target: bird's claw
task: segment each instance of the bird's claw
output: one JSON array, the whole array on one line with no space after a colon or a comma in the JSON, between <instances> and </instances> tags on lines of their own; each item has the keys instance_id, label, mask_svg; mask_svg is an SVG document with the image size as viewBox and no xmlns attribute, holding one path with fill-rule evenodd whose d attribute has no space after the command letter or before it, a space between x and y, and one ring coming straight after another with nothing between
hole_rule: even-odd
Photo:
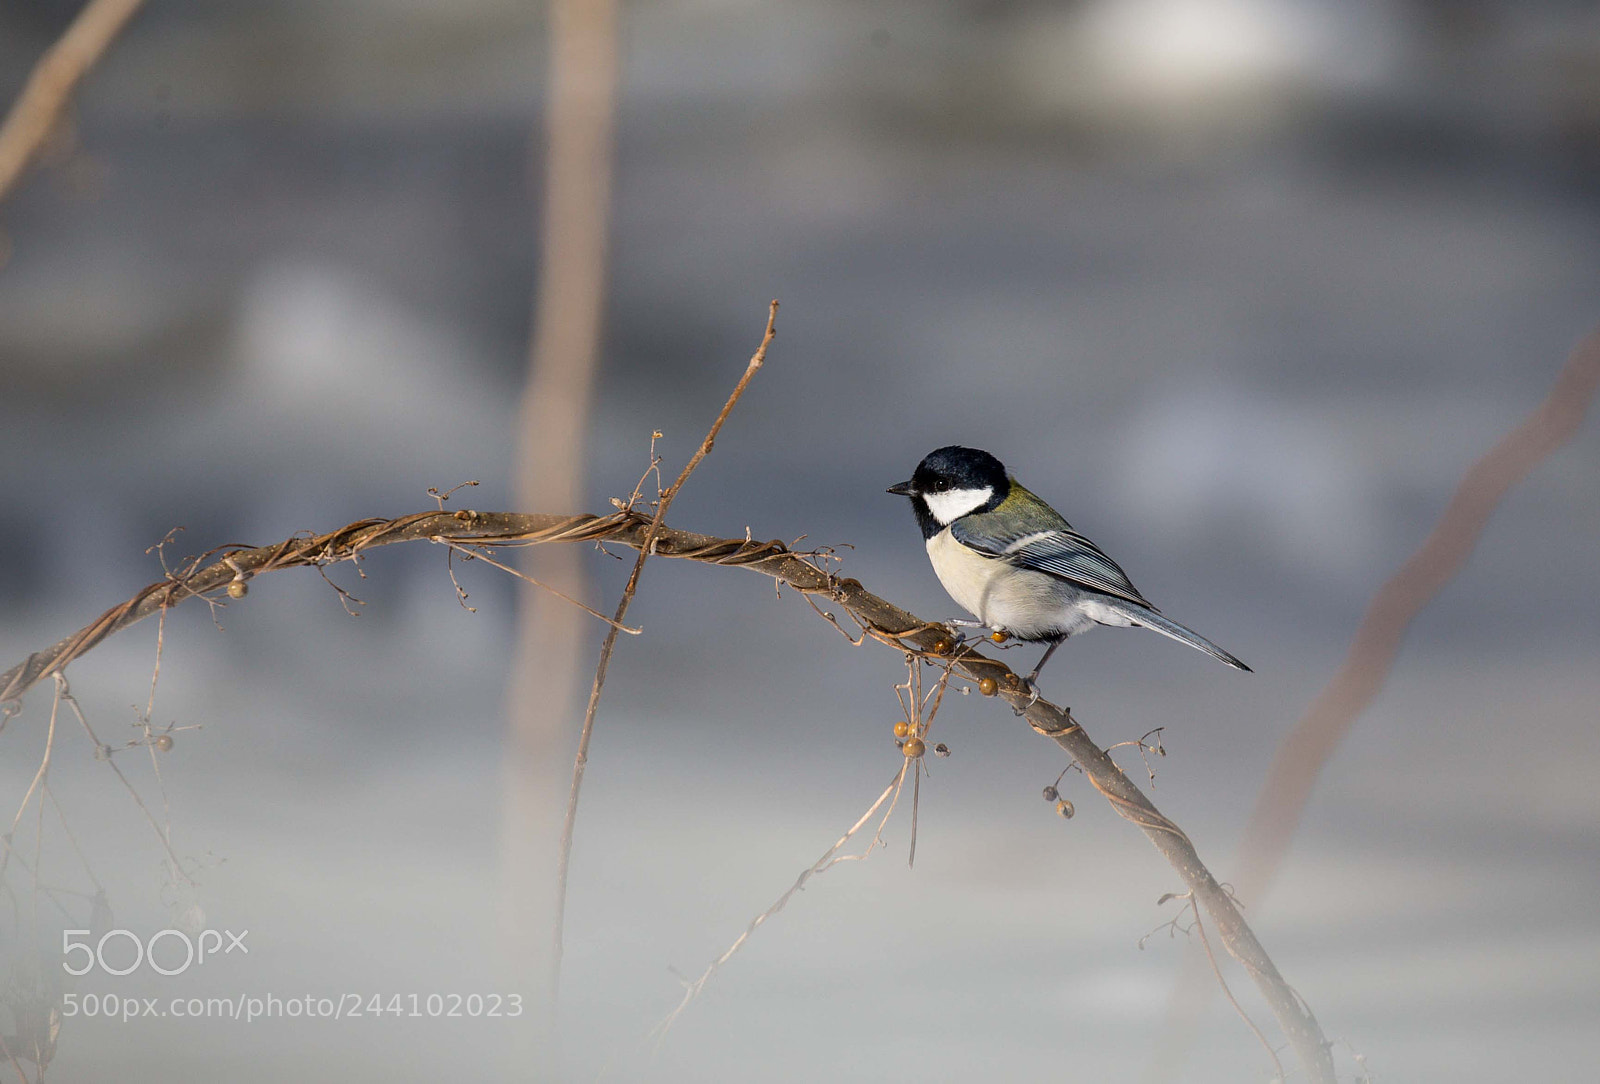
<instances>
[{"instance_id":1,"label":"bird's claw","mask_svg":"<svg viewBox=\"0 0 1600 1084\"><path fill-rule=\"evenodd\" d=\"M941 623L950 629L958 645L963 646L969 643L983 638L978 631L988 628L980 622L963 619L948 619ZM967 633L961 630L974 630Z\"/></svg>"},{"instance_id":2,"label":"bird's claw","mask_svg":"<svg viewBox=\"0 0 1600 1084\"><path fill-rule=\"evenodd\" d=\"M1028 710L1041 699L1041 691L1034 678L1030 676L1022 679L1022 688L1028 693L1029 697L1027 704L1022 708L1014 709L1018 717L1025 715Z\"/></svg>"}]
</instances>

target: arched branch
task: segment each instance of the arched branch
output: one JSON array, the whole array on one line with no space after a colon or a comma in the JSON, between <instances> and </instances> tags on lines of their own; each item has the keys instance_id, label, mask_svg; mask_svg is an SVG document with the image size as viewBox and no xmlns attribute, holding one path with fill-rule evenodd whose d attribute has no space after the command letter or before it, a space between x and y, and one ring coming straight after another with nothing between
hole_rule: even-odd
<instances>
[{"instance_id":1,"label":"arched branch","mask_svg":"<svg viewBox=\"0 0 1600 1084\"><path fill-rule=\"evenodd\" d=\"M1284 980L1232 900L1203 863L1189 837L1159 810L1066 710L1042 699L1032 701L1022 681L1007 665L965 646L952 650L950 633L867 591L858 580L837 576L780 542L710 536L659 525L651 549L651 555L750 569L846 610L869 635L897 649L946 663L967 680L995 679L998 694L1038 732L1054 741L1081 765L1087 777L1118 814L1137 825L1173 867L1210 918L1219 940L1255 980L1311 1081L1335 1084L1329 1047L1314 1016ZM198 559L166 580L155 583L73 635L29 657L0 676L0 702L16 700L39 681L62 670L108 636L148 616L193 597L211 597L232 583L284 568L327 565L356 558L376 546L416 541L490 547L569 542L612 542L640 548L654 526L651 519L626 509L603 516L462 512L429 511L393 519L365 519L325 535L294 537L269 547L229 546Z\"/></svg>"}]
</instances>

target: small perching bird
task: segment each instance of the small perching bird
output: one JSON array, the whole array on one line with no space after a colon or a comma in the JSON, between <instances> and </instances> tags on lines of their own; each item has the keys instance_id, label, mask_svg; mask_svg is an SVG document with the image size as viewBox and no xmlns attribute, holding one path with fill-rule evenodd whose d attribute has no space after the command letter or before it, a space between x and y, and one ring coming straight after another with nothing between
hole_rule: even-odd
<instances>
[{"instance_id":1,"label":"small perching bird","mask_svg":"<svg viewBox=\"0 0 1600 1084\"><path fill-rule=\"evenodd\" d=\"M937 449L923 459L910 480L889 487L888 492L910 498L934 571L952 599L979 619L976 624L1024 641L1050 644L1027 681L1031 687L1049 658L1066 639L1100 625L1149 628L1196 648L1240 670L1251 670L1244 662L1188 628L1165 617L1134 587L1120 567L1049 505L1008 476L1002 462L985 451L952 445Z\"/></svg>"}]
</instances>

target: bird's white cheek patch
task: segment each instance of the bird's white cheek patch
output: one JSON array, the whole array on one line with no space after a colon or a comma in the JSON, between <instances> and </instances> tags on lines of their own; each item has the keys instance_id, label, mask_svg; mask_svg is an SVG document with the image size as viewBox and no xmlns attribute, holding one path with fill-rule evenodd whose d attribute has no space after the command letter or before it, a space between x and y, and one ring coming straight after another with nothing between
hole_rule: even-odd
<instances>
[{"instance_id":1,"label":"bird's white cheek patch","mask_svg":"<svg viewBox=\"0 0 1600 1084\"><path fill-rule=\"evenodd\" d=\"M988 487L973 489L960 489L941 492L924 494L923 498L930 512L941 525L947 525L959 518L970 513L986 504L993 497L993 489Z\"/></svg>"}]
</instances>

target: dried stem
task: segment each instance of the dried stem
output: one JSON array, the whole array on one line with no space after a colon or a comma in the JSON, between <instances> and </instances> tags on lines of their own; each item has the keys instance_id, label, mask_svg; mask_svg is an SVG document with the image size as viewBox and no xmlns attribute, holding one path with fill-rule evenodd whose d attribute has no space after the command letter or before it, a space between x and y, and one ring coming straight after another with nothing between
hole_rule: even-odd
<instances>
[{"instance_id":1,"label":"dried stem","mask_svg":"<svg viewBox=\"0 0 1600 1084\"><path fill-rule=\"evenodd\" d=\"M1600 332L1593 333L1575 348L1542 405L1469 468L1432 532L1407 562L1375 593L1341 667L1280 746L1244 836L1239 887L1246 899L1260 900L1282 860L1322 766L1387 679L1409 624L1465 564L1493 512L1509 489L1576 434L1600 383Z\"/></svg>"},{"instance_id":2,"label":"dried stem","mask_svg":"<svg viewBox=\"0 0 1600 1084\"><path fill-rule=\"evenodd\" d=\"M5 859L0 861L0 874L4 874L5 864L12 852L10 844L34 795L46 782L52 757L57 720L65 682L63 676L56 675L57 691L51 707L47 731L45 749L39 766L17 809L11 824L3 835L8 845Z\"/></svg>"},{"instance_id":3,"label":"dried stem","mask_svg":"<svg viewBox=\"0 0 1600 1084\"><path fill-rule=\"evenodd\" d=\"M1201 944L1218 986L1237 1014L1261 1044L1274 1066L1276 1081L1280 1083L1286 1079L1282 1065L1275 1050L1265 1036L1239 1003L1232 993L1223 975L1208 938L1198 909L1190 898L1189 905L1194 916L1194 929L1199 935Z\"/></svg>"},{"instance_id":4,"label":"dried stem","mask_svg":"<svg viewBox=\"0 0 1600 1084\"><path fill-rule=\"evenodd\" d=\"M1244 834L1239 857L1239 887L1243 897L1259 905L1286 855L1321 769L1388 679L1405 633L1414 618L1464 566L1488 521L1508 490L1576 434L1600 385L1600 332L1592 332L1574 348L1543 403L1468 469L1434 528L1418 549L1375 593L1339 669L1279 746ZM1192 964L1181 971L1159 1034L1163 1037L1144 1079L1153 1082L1175 1079L1194 1036L1209 985L1201 968Z\"/></svg>"},{"instance_id":5,"label":"dried stem","mask_svg":"<svg viewBox=\"0 0 1600 1084\"><path fill-rule=\"evenodd\" d=\"M102 759L122 783L161 841L175 878L187 882L189 878L183 869L181 861L172 847L170 837L170 825L166 828L157 820L127 776L115 762L111 748L101 741L89 722L81 707L67 685L65 675L58 670L55 675L58 686L58 698L72 710L93 747L97 758Z\"/></svg>"},{"instance_id":6,"label":"dried stem","mask_svg":"<svg viewBox=\"0 0 1600 1084\"><path fill-rule=\"evenodd\" d=\"M28 1078L3 1036L0 1036L0 1052L7 1060L16 1073L21 1084L29 1084Z\"/></svg>"},{"instance_id":7,"label":"dried stem","mask_svg":"<svg viewBox=\"0 0 1600 1084\"><path fill-rule=\"evenodd\" d=\"M698 996L715 973L739 951L760 926L783 909L792 897L803 888L812 877L827 870L839 862L865 859L881 841L882 828L893 811L893 801L874 838L861 854L841 855L837 854L870 820L879 808L892 799L897 800L908 770L915 770L908 760L878 798L854 824L814 863L801 872L792 885L769 907L753 919L735 941L692 982L685 982L685 991L678 1005L650 1032L659 1043L691 1002Z\"/></svg>"},{"instance_id":8,"label":"dried stem","mask_svg":"<svg viewBox=\"0 0 1600 1084\"><path fill-rule=\"evenodd\" d=\"M1008 666L965 645L948 655L935 654L935 645L948 647L949 629L925 621L866 590L859 581L823 570L812 556L795 553L781 542L709 536L659 525L649 549L654 555L750 569L843 608L873 638L949 666L964 680L997 679L1000 698L1023 715L1034 730L1052 740L1080 764L1089 779L1120 815L1136 824L1173 867L1210 916L1220 942L1244 966L1262 992L1313 1082L1332 1083L1332 1062L1319 1026L1279 973L1231 899L1202 862L1189 838L1161 813L1066 711L1042 699L1031 703L1020 678ZM64 640L29 657L0 676L0 703L20 696L45 676L60 670L111 634L168 606L221 589L235 577L234 565L249 575L295 566L320 566L351 559L376 546L408 541L450 542L483 546L556 542L611 542L643 549L654 520L621 509L605 517L430 511L390 520L362 520L325 535L293 537L275 546L229 550L230 563L196 561L182 574L154 584Z\"/></svg>"},{"instance_id":9,"label":"dried stem","mask_svg":"<svg viewBox=\"0 0 1600 1084\"><path fill-rule=\"evenodd\" d=\"M538 6L547 23L544 105L530 165L543 179L538 222L539 252L525 383L519 413L513 490L518 508L582 508L589 438L604 330L621 53L619 0L552 0ZM550 872L560 818L559 783L583 669L588 627L577 611L546 594L523 592L518 604L518 633L506 695L506 748L502 770L501 915L506 970L527 993L541 999L550 987L547 936L554 902ZM586 555L571 547L519 554L521 571L571 599L588 591ZM556 1078L559 1060L553 1004L546 1000L514 1034L514 1056L542 1078Z\"/></svg>"},{"instance_id":10,"label":"dried stem","mask_svg":"<svg viewBox=\"0 0 1600 1084\"><path fill-rule=\"evenodd\" d=\"M50 137L78 84L98 60L134 13L141 7L143 0L89 0L60 40L39 59L0 129L0 199L5 199Z\"/></svg>"},{"instance_id":11,"label":"dried stem","mask_svg":"<svg viewBox=\"0 0 1600 1084\"><path fill-rule=\"evenodd\" d=\"M441 538L440 543L450 547L453 553L460 552L467 560L479 560L530 584L548 591L556 597L613 626L616 631L638 636L643 629L619 624L614 620L547 584L513 567L497 561L478 550ZM458 600L464 602L465 594L457 583ZM469 607L469 611L476 612Z\"/></svg>"},{"instance_id":12,"label":"dried stem","mask_svg":"<svg viewBox=\"0 0 1600 1084\"><path fill-rule=\"evenodd\" d=\"M558 1003L564 942L564 920L571 849L580 794L599 701L618 634L638 586L644 565L652 551L669 507L696 468L710 452L723 425L766 359L766 352L774 337L778 301L770 301L764 334L747 367L698 448L670 487L661 492L652 518L639 545L639 550L600 652L580 733L558 853L550 978L552 1007Z\"/></svg>"}]
</instances>

